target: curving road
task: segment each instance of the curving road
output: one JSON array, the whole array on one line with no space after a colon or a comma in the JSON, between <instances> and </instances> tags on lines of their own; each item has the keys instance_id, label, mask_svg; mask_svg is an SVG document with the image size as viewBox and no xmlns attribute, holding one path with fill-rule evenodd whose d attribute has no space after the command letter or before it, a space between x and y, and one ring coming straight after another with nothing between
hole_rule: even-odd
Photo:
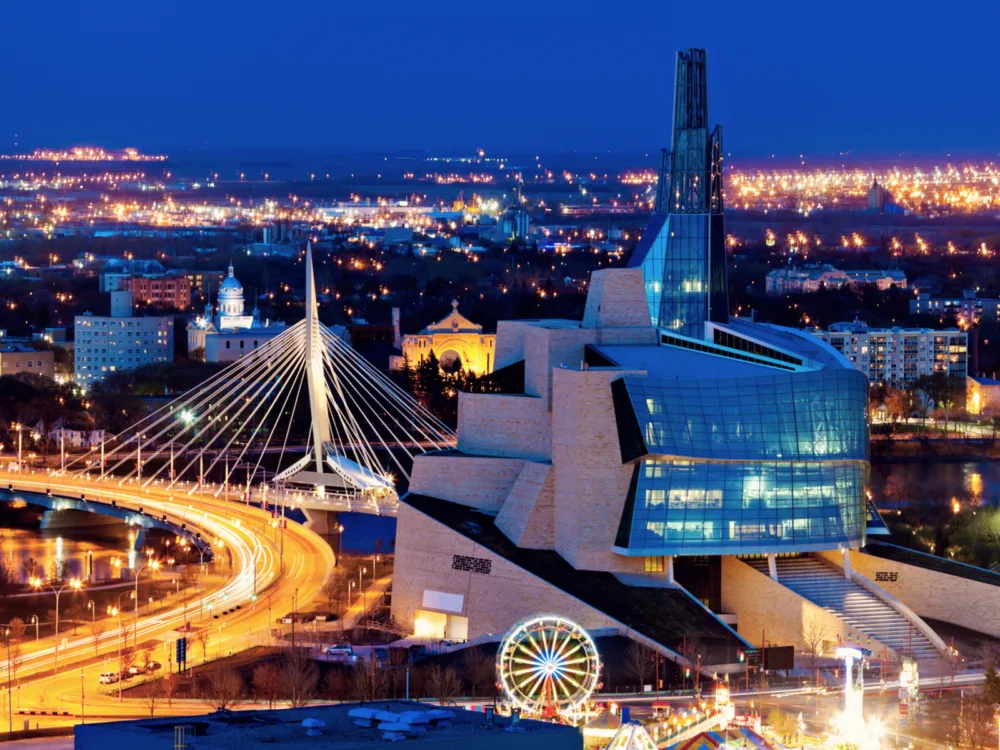
<instances>
[{"instance_id":1,"label":"curving road","mask_svg":"<svg viewBox=\"0 0 1000 750\"><path fill-rule=\"evenodd\" d=\"M175 630L190 621L192 628L209 630L206 649L210 658L268 640L271 622L295 608L296 596L299 609L318 595L335 564L333 551L320 536L300 525L289 521L283 533L269 527L270 515L258 508L184 490L138 487L134 482L104 481L73 477L32 474L20 475L0 472L0 482L12 484L15 490L104 498L116 500L119 507L142 508L199 530L205 539L217 539L232 556L232 572L196 598L139 620L138 642L165 641L152 658L167 665L168 646L172 655ZM150 715L148 708L129 701L119 703L111 687L97 685L100 672L116 668L118 648L118 623L109 619L96 656L93 636L69 637L67 645L59 650L59 671L54 673L55 655L51 638L36 648L28 643L17 676L22 684L19 697L14 690L13 728L20 729L25 718L44 725L68 720L22 716L16 710L67 710L77 717ZM6 731L10 715L6 699L6 661L0 661L0 731ZM201 647L189 643L188 666L202 661ZM174 713L191 713L193 706L173 704ZM130 623L134 616L129 610L125 617Z\"/></svg>"}]
</instances>

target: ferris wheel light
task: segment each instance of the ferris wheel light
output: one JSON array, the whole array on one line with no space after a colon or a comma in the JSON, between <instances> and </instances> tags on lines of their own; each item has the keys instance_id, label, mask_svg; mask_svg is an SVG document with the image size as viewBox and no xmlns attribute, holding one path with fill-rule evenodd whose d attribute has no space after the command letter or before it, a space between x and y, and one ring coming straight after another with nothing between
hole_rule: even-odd
<instances>
[{"instance_id":1,"label":"ferris wheel light","mask_svg":"<svg viewBox=\"0 0 1000 750\"><path fill-rule=\"evenodd\" d=\"M584 705L598 686L601 665L600 658L593 640L582 627L562 617L553 615L539 615L518 623L504 636L497 654L497 674L500 685L511 704L527 714L553 715L573 713Z\"/></svg>"}]
</instances>

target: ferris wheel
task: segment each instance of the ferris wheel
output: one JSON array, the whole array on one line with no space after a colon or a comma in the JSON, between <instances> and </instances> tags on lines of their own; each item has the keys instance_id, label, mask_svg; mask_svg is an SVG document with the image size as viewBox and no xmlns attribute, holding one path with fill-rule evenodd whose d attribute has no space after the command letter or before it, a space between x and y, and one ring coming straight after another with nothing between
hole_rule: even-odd
<instances>
[{"instance_id":1,"label":"ferris wheel","mask_svg":"<svg viewBox=\"0 0 1000 750\"><path fill-rule=\"evenodd\" d=\"M601 662L594 642L582 627L563 617L552 615L539 615L519 622L504 637L499 648L496 667L499 685L512 705L529 714L548 716L572 713L581 707L599 686Z\"/></svg>"}]
</instances>

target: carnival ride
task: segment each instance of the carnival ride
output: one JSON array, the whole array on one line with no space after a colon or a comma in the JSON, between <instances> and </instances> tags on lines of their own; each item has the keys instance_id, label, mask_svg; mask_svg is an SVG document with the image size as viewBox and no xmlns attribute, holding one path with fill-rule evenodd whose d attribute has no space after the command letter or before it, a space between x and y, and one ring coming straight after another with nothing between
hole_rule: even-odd
<instances>
[{"instance_id":1,"label":"carnival ride","mask_svg":"<svg viewBox=\"0 0 1000 750\"><path fill-rule=\"evenodd\" d=\"M601 663L594 641L581 626L563 617L554 615L540 615L520 621L505 634L498 651L496 663L498 686L512 706L528 715L546 718L574 721L581 717L592 694L599 686Z\"/></svg>"},{"instance_id":2,"label":"carnival ride","mask_svg":"<svg viewBox=\"0 0 1000 750\"><path fill-rule=\"evenodd\" d=\"M178 398L68 464L59 473L86 475L104 480L218 495L237 484L248 499L254 490L267 499L268 489L302 508L393 514L397 506L396 476L408 477L415 454L454 447L457 435L414 398L355 351L346 341L320 322L310 247L306 251L306 317Z\"/></svg>"}]
</instances>

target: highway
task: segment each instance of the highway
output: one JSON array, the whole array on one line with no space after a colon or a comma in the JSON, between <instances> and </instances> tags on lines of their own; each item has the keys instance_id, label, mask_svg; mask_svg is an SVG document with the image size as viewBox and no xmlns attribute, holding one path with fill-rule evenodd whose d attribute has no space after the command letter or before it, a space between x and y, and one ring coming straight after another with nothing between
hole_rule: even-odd
<instances>
[{"instance_id":1,"label":"highway","mask_svg":"<svg viewBox=\"0 0 1000 750\"><path fill-rule=\"evenodd\" d=\"M142 508L201 531L203 538L217 540L232 556L232 572L185 606L178 603L150 618L139 616L137 642L164 641L151 657L165 666L177 634L173 631L189 620L193 628L208 628L207 652L210 659L269 640L271 622L297 607L301 608L318 595L335 564L334 552L321 537L297 523L289 522L283 533L269 527L271 516L258 508L205 495L155 487L141 488L136 483L34 474L17 475L0 472L0 482L12 484L15 490L102 498L116 501L120 507ZM69 710L74 716L109 717L150 715L148 708L136 701L118 701L111 686L98 686L100 672L116 669L119 640L118 619L113 617L100 641L99 656L95 656L93 636L68 637L68 644L58 652L59 671L51 638L39 647L28 648L16 675L23 686L14 698L13 727L19 730L25 717L44 726L68 720L20 716L16 710ZM1 726L5 732L11 713L6 700L6 661L0 661L0 686L3 690ZM189 643L189 667L202 661L201 649ZM174 703L173 712L191 713L193 706ZM123 617L127 624L133 623L134 614L127 606Z\"/></svg>"}]
</instances>

